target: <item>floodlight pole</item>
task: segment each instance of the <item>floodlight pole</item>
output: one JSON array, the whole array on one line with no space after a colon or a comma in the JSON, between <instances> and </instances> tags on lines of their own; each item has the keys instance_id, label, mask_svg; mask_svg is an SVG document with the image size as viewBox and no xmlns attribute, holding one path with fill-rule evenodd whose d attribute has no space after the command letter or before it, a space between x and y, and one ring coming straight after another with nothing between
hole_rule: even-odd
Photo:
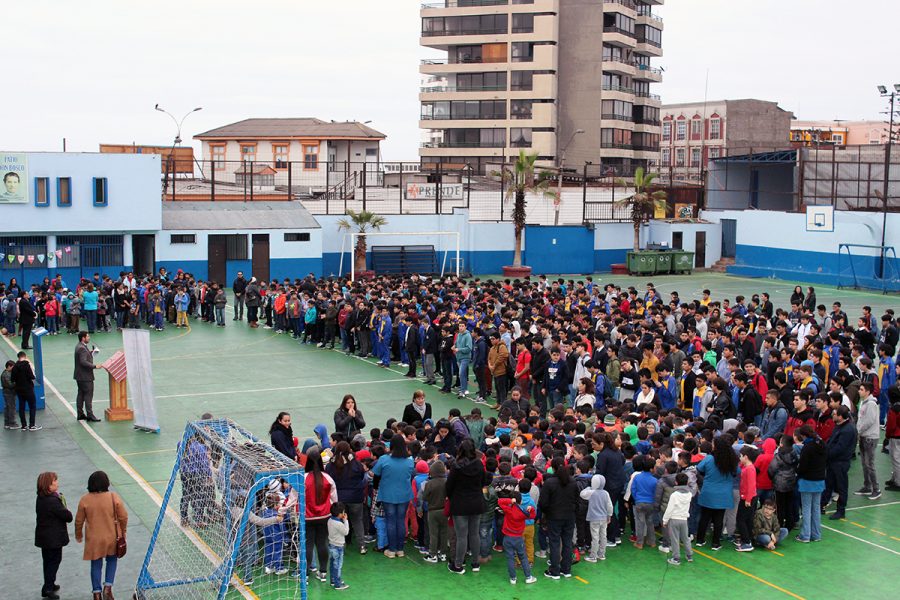
<instances>
[{"instance_id":1,"label":"floodlight pole","mask_svg":"<svg viewBox=\"0 0 900 600\"><path fill-rule=\"evenodd\" d=\"M883 194L883 220L881 246L881 255L879 269L879 276L882 280L885 275L885 271L886 253L884 248L886 241L886 232L888 208L889 196L889 179L891 163L891 156L893 129L894 105L898 86L894 85L894 91L889 93L881 92L882 97L889 97L889 124L887 140L885 147Z\"/></svg>"}]
</instances>

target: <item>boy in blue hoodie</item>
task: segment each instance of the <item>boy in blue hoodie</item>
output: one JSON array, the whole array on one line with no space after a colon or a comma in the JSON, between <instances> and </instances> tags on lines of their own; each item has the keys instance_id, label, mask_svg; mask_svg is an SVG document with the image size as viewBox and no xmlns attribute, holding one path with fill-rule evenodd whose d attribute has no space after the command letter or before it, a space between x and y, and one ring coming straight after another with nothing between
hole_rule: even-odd
<instances>
[{"instance_id":1,"label":"boy in blue hoodie","mask_svg":"<svg viewBox=\"0 0 900 600\"><path fill-rule=\"evenodd\" d=\"M524 478L518 482L518 490L522 496L521 507L527 512L529 507L533 507L536 515L538 509L537 505L532 494L532 482L528 479ZM525 542L526 554L531 565L534 565L534 547L535 525L535 518L528 518L525 522L525 528L523 536Z\"/></svg>"},{"instance_id":2,"label":"boy in blue hoodie","mask_svg":"<svg viewBox=\"0 0 900 600\"><path fill-rule=\"evenodd\" d=\"M636 539L634 546L639 550L646 546L655 547L654 514L655 510L654 503L657 480L651 471L654 459L640 455L634 458L633 463L636 474L632 481L631 492L634 509L636 525Z\"/></svg>"},{"instance_id":3,"label":"boy in blue hoodie","mask_svg":"<svg viewBox=\"0 0 900 600\"><path fill-rule=\"evenodd\" d=\"M609 493L604 489L606 481L604 476L598 474L592 476L590 487L581 491L580 498L588 500L588 510L586 518L590 528L591 544L589 555L584 559L588 562L594 563L600 560L605 560L605 553L607 538L607 527L611 520L613 513L613 505Z\"/></svg>"}]
</instances>

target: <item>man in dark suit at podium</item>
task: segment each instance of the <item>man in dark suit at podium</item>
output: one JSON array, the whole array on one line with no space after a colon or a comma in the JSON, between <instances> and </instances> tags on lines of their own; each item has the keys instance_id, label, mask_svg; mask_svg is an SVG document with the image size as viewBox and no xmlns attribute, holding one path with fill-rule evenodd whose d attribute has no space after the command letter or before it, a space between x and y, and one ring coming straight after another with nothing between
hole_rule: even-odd
<instances>
[{"instance_id":1,"label":"man in dark suit at podium","mask_svg":"<svg viewBox=\"0 0 900 600\"><path fill-rule=\"evenodd\" d=\"M94 386L94 370L102 367L93 363L93 349L89 346L90 334L84 330L78 333L79 342L75 349L74 362L74 376L77 386L77 393L76 404L78 420L86 420L90 422L100 422L99 418L94 415L92 405Z\"/></svg>"}]
</instances>

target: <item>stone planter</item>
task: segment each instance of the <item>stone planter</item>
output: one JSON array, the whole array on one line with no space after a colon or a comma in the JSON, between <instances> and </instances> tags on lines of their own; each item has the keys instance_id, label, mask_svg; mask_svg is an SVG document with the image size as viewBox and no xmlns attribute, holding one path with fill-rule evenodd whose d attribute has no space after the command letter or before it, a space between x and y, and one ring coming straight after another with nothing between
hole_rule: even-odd
<instances>
[{"instance_id":1,"label":"stone planter","mask_svg":"<svg viewBox=\"0 0 900 600\"><path fill-rule=\"evenodd\" d=\"M502 269L504 277L511 278L522 278L529 277L532 273L532 268L529 266L522 266L518 267L514 266L503 266Z\"/></svg>"}]
</instances>

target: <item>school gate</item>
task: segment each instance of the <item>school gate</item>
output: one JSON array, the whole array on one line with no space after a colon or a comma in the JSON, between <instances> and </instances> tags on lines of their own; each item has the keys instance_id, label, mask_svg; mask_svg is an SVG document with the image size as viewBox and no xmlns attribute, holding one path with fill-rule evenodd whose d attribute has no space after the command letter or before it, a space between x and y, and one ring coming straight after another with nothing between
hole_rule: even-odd
<instances>
[{"instance_id":1,"label":"school gate","mask_svg":"<svg viewBox=\"0 0 900 600\"><path fill-rule=\"evenodd\" d=\"M524 233L524 249L523 264L531 266L534 274L590 274L594 272L594 231L584 226L526 226Z\"/></svg>"}]
</instances>

